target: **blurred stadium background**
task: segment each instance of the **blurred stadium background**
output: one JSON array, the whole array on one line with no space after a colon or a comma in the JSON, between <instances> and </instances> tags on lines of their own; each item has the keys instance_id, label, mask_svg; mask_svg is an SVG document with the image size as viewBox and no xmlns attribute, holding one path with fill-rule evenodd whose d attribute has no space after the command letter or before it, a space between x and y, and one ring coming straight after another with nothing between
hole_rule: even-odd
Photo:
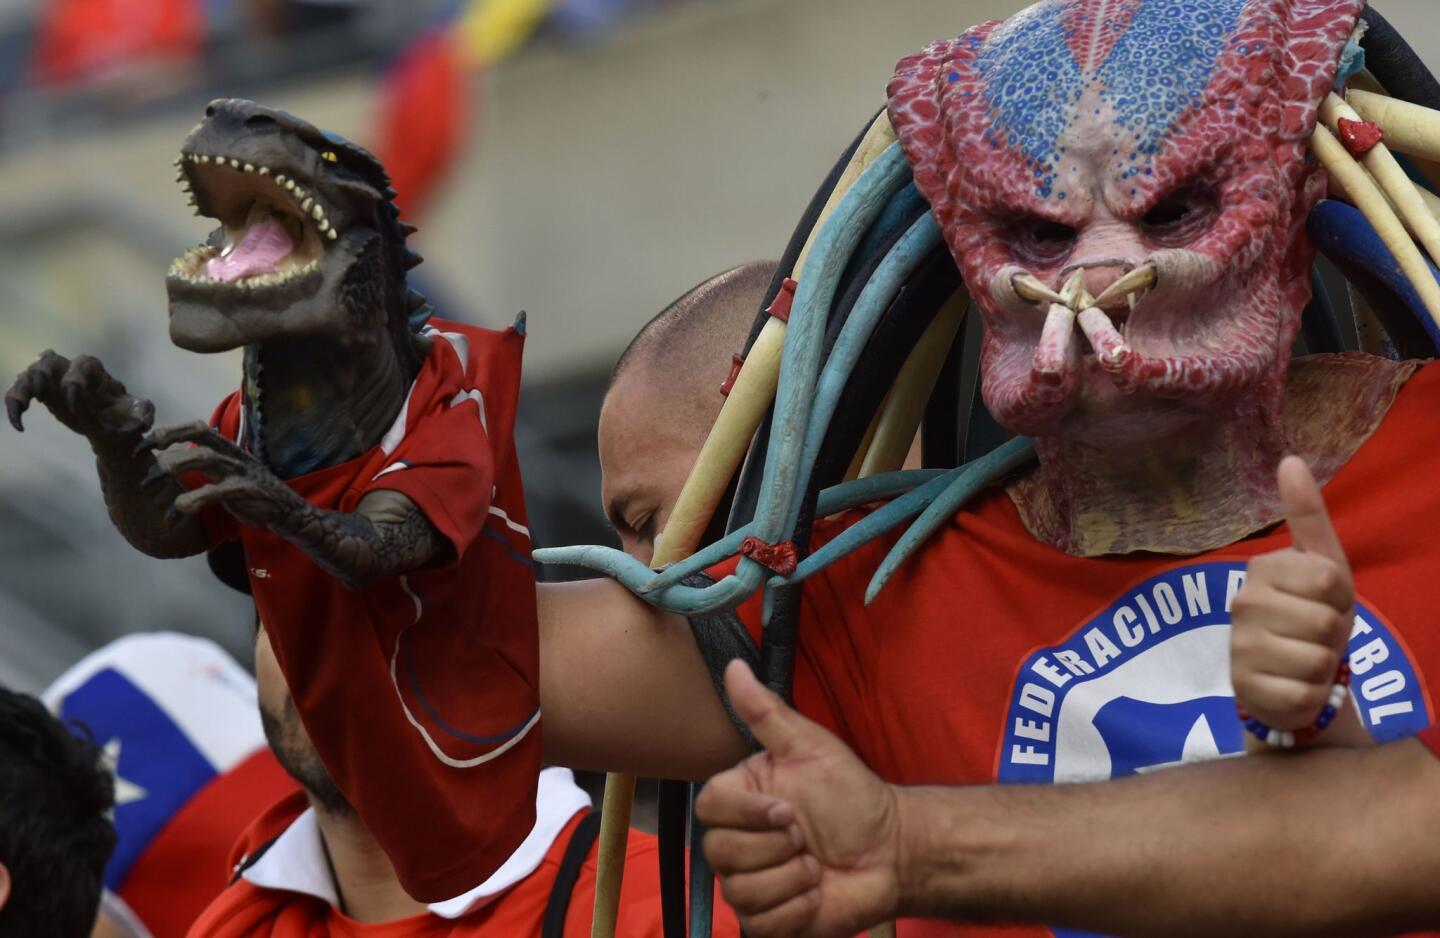
<instances>
[{"instance_id":1,"label":"blurred stadium background","mask_svg":"<svg viewBox=\"0 0 1440 938\"><path fill-rule=\"evenodd\" d=\"M735 263L775 255L833 159L882 101L893 62L930 40L1021 8L1021 0L257 0L0 0L0 378L5 384L43 349L98 354L132 390L155 399L162 423L204 416L238 381L237 356L199 356L174 349L167 340L163 276L169 260L208 233L171 180L178 144L212 97L249 97L284 108L375 149L392 169L426 263L415 274L444 317L499 327L527 309L530 325L520 443L537 543L611 542L599 511L594 429L604 382L615 356L643 322L692 284ZM0 427L0 684L37 690L87 650L130 630L175 629L215 638L249 663L249 604L212 580L202 561L159 562L141 556L122 541L105 517L86 444L37 412L23 437ZM1387 0L1380 7L1432 65L1440 65L1440 10L1433 0Z\"/></svg>"}]
</instances>

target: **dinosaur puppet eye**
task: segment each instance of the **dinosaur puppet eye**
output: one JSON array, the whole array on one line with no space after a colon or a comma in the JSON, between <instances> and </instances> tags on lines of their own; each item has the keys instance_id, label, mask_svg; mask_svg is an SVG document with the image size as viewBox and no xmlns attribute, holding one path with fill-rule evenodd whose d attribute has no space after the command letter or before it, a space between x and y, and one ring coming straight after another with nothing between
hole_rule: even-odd
<instances>
[{"instance_id":1,"label":"dinosaur puppet eye","mask_svg":"<svg viewBox=\"0 0 1440 938\"><path fill-rule=\"evenodd\" d=\"M329 162L338 162L338 155L333 151L326 150L321 153L321 158Z\"/></svg>"}]
</instances>

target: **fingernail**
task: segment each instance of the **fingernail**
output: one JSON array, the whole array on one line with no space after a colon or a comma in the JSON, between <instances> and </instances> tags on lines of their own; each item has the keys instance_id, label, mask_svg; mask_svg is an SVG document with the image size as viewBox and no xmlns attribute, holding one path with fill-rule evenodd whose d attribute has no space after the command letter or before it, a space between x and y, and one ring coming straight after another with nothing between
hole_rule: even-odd
<instances>
[{"instance_id":1,"label":"fingernail","mask_svg":"<svg viewBox=\"0 0 1440 938\"><path fill-rule=\"evenodd\" d=\"M813 855L807 854L803 857L803 863L812 880L818 881L822 872L821 867L817 859Z\"/></svg>"},{"instance_id":2,"label":"fingernail","mask_svg":"<svg viewBox=\"0 0 1440 938\"><path fill-rule=\"evenodd\" d=\"M767 818L774 827L783 827L791 824L795 821L793 809L784 801L775 803L767 812Z\"/></svg>"},{"instance_id":3,"label":"fingernail","mask_svg":"<svg viewBox=\"0 0 1440 938\"><path fill-rule=\"evenodd\" d=\"M798 824L791 824L787 830L793 846L800 850L804 845L804 838L803 833Z\"/></svg>"}]
</instances>

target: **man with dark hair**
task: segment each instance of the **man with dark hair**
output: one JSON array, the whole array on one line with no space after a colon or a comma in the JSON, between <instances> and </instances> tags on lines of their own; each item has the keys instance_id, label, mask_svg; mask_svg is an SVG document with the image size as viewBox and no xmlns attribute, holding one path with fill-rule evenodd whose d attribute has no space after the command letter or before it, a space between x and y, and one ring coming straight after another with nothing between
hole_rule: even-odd
<instances>
[{"instance_id":1,"label":"man with dark hair","mask_svg":"<svg viewBox=\"0 0 1440 938\"><path fill-rule=\"evenodd\" d=\"M740 352L777 266L772 260L739 265L697 285L664 309L641 329L614 365L600 417L597 440L602 471L602 499L606 516L621 538L623 549L647 564L653 555L656 537L662 530L724 399L721 389L731 369L733 355Z\"/></svg>"},{"instance_id":2,"label":"man with dark hair","mask_svg":"<svg viewBox=\"0 0 1440 938\"><path fill-rule=\"evenodd\" d=\"M114 803L113 777L104 765L101 749L88 737L73 732L33 697L0 689L0 937L15 938L44 935L53 938L81 938L90 934L98 910L104 866L115 845L116 835L108 814Z\"/></svg>"}]
</instances>

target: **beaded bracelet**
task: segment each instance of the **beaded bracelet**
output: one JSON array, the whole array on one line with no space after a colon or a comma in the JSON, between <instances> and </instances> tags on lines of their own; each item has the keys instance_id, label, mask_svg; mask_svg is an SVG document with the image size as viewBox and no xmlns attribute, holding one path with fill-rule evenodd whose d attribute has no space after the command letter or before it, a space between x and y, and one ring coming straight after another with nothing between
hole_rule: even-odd
<instances>
[{"instance_id":1,"label":"beaded bracelet","mask_svg":"<svg viewBox=\"0 0 1440 938\"><path fill-rule=\"evenodd\" d=\"M1246 730L1266 744L1278 748L1288 748L1313 739L1329 726L1338 714L1346 699L1350 682L1350 669L1347 661L1341 663L1325 705L1312 725L1295 731L1277 730L1250 716L1243 708L1239 708L1239 716Z\"/></svg>"}]
</instances>

